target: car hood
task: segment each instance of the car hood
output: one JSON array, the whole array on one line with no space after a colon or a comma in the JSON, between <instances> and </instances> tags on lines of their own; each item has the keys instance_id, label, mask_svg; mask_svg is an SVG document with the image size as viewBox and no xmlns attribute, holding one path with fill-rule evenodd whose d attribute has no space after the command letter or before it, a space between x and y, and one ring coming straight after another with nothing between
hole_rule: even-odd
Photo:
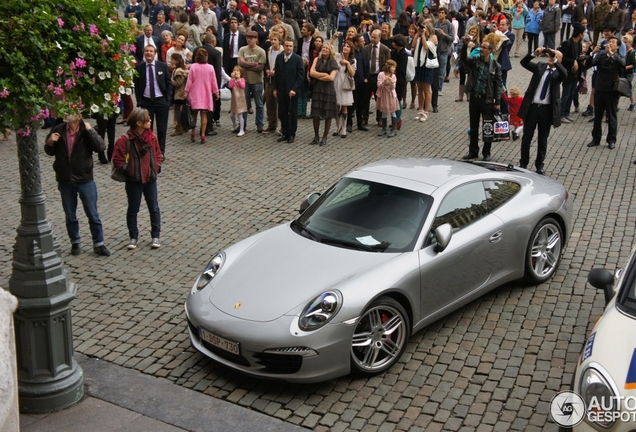
<instances>
[{"instance_id":1,"label":"car hood","mask_svg":"<svg viewBox=\"0 0 636 432\"><path fill-rule=\"evenodd\" d=\"M317 295L327 290L336 288L343 282L370 267L377 266L400 254L366 252L332 246L319 243L299 235L291 229L289 223L267 231L224 266L214 280L209 299L214 306L225 313L234 317L247 320L265 322L274 320L298 307L303 307ZM228 249L228 259L233 251Z\"/></svg>"},{"instance_id":2,"label":"car hood","mask_svg":"<svg viewBox=\"0 0 636 432\"><path fill-rule=\"evenodd\" d=\"M636 332L636 319L620 312L612 302L594 328L586 343L581 359L581 371L585 369L590 362L598 363L611 375L611 379L622 395L636 395L636 342L633 336Z\"/></svg>"}]
</instances>

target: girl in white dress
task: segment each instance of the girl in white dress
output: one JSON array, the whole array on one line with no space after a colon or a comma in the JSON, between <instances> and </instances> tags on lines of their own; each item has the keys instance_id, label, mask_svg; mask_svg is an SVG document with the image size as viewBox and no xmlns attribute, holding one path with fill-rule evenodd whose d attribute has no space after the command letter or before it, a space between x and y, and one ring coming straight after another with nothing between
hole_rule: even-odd
<instances>
[{"instance_id":1,"label":"girl in white dress","mask_svg":"<svg viewBox=\"0 0 636 432\"><path fill-rule=\"evenodd\" d=\"M355 86L353 78L356 71L356 63L353 44L349 41L344 41L342 49L342 53L337 53L335 58L339 68L338 72L334 81L338 111L338 116L336 119L336 130L332 136L340 135L342 138L346 138L347 128L346 128L348 108L354 103L353 92ZM338 37L339 33L335 33L334 39Z\"/></svg>"}]
</instances>

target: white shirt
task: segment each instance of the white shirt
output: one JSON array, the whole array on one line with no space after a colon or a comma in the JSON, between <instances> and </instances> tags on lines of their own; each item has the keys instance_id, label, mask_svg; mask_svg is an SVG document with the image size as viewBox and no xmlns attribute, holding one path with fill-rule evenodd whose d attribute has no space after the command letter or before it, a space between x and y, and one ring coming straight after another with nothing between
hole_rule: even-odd
<instances>
[{"instance_id":1,"label":"white shirt","mask_svg":"<svg viewBox=\"0 0 636 432\"><path fill-rule=\"evenodd\" d=\"M239 31L235 32L237 33L228 33L227 37L229 38L230 50L230 57L233 58L237 58L238 56ZM232 34L234 34L234 43L232 46Z\"/></svg>"},{"instance_id":2,"label":"white shirt","mask_svg":"<svg viewBox=\"0 0 636 432\"><path fill-rule=\"evenodd\" d=\"M540 95L542 90L545 82L549 75L551 69L553 76L556 71L556 67L552 69L548 66L545 71L543 75L535 92L533 99L533 103L544 105L548 105L551 104L550 96L551 90L549 85L545 97L541 100Z\"/></svg>"}]
</instances>

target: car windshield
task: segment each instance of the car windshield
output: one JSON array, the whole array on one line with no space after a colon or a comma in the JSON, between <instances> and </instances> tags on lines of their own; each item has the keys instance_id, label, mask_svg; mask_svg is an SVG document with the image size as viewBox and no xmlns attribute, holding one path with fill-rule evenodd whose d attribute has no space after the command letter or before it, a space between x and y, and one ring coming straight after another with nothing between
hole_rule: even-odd
<instances>
[{"instance_id":1,"label":"car windshield","mask_svg":"<svg viewBox=\"0 0 636 432\"><path fill-rule=\"evenodd\" d=\"M319 242L341 247L373 252L401 252L413 250L424 221L433 201L432 197L413 191L378 183L348 178L344 178L326 192L292 224L292 229L298 233Z\"/></svg>"},{"instance_id":2,"label":"car windshield","mask_svg":"<svg viewBox=\"0 0 636 432\"><path fill-rule=\"evenodd\" d=\"M617 299L618 304L620 309L634 317L636 317L636 272L634 268L636 264L636 254L629 266L624 270L626 273L624 277L625 279L623 282L624 288Z\"/></svg>"}]
</instances>

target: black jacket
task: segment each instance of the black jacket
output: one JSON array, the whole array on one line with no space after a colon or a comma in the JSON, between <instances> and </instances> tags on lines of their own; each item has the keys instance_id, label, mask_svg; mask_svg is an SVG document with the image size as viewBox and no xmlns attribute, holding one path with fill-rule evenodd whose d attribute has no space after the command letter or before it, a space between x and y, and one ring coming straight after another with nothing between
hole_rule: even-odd
<instances>
[{"instance_id":1,"label":"black jacket","mask_svg":"<svg viewBox=\"0 0 636 432\"><path fill-rule=\"evenodd\" d=\"M588 57L586 61L586 69L597 65L596 91L613 91L614 82L621 74L624 70L625 64L625 57L621 56L617 53L614 53L611 57L606 54L606 51L602 50L592 57Z\"/></svg>"},{"instance_id":2,"label":"black jacket","mask_svg":"<svg viewBox=\"0 0 636 432\"><path fill-rule=\"evenodd\" d=\"M53 167L58 182L73 183L83 183L93 180L93 152L102 152L106 150L105 143L93 128L87 130L83 121L81 121L79 127L79 131L74 144L72 153L69 158L66 135L67 123L62 123L52 128L45 140L44 151L50 156L55 156ZM53 133L59 133L60 139L51 145L46 144Z\"/></svg>"},{"instance_id":3,"label":"black jacket","mask_svg":"<svg viewBox=\"0 0 636 432\"><path fill-rule=\"evenodd\" d=\"M278 93L278 98L285 97L289 97L288 95L289 91L294 90L298 94L300 93L305 77L305 69L302 57L297 54L293 53L290 56L288 62L285 62L285 55L283 51L276 57L275 64L274 86Z\"/></svg>"},{"instance_id":4,"label":"black jacket","mask_svg":"<svg viewBox=\"0 0 636 432\"><path fill-rule=\"evenodd\" d=\"M530 83L524 95L524 98L518 113L519 117L526 118L528 112L532 103L538 87L547 67L547 62L532 63L533 55L527 54L521 61L521 66L533 73ZM568 74L565 68L560 62L555 62L557 72L552 74L550 86L550 99L552 107L552 125L558 128L561 124L561 108L560 85Z\"/></svg>"},{"instance_id":5,"label":"black jacket","mask_svg":"<svg viewBox=\"0 0 636 432\"><path fill-rule=\"evenodd\" d=\"M171 76L167 64L160 61L155 61L154 64L155 79L161 92L168 102L172 101L173 91ZM135 87L135 92L138 104L141 104L142 98L146 87L147 81L146 67L147 63L144 61L138 63L136 67L138 74L133 80Z\"/></svg>"},{"instance_id":6,"label":"black jacket","mask_svg":"<svg viewBox=\"0 0 636 432\"><path fill-rule=\"evenodd\" d=\"M488 81L486 87L486 98L493 101L493 103L498 104L501 98L503 92L501 66L494 60L490 58L488 66ZM477 79L479 63L482 61L480 56L474 57L468 57L467 52L468 44L464 44L460 55L461 63L464 66L468 73L465 88L466 93L471 93Z\"/></svg>"},{"instance_id":7,"label":"black jacket","mask_svg":"<svg viewBox=\"0 0 636 432\"><path fill-rule=\"evenodd\" d=\"M407 85L406 76L406 70L408 66L408 55L405 49L403 48L398 51L394 51L391 56L393 61L397 63L396 71L395 72L397 80L396 87L403 87ZM400 95L397 96L400 97Z\"/></svg>"},{"instance_id":8,"label":"black jacket","mask_svg":"<svg viewBox=\"0 0 636 432\"><path fill-rule=\"evenodd\" d=\"M562 81L570 83L578 79L579 76L584 67L582 62L578 65L579 67L577 72L572 72L572 68L577 61L582 51L582 46L581 42L576 42L570 38L562 43L558 50L563 54L562 62L568 74L568 76Z\"/></svg>"}]
</instances>

